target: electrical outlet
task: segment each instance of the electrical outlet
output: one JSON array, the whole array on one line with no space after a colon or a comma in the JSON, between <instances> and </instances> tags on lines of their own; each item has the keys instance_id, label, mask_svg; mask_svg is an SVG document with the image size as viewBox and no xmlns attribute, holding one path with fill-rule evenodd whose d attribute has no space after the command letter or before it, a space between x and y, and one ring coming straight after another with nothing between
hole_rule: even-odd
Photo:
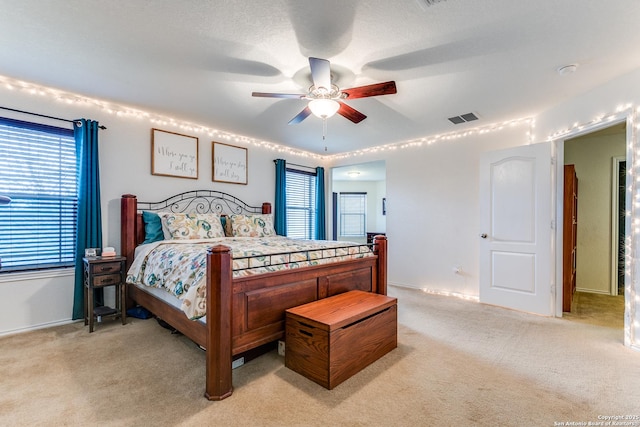
<instances>
[{"instance_id":1,"label":"electrical outlet","mask_svg":"<svg viewBox=\"0 0 640 427\"><path fill-rule=\"evenodd\" d=\"M281 340L279 340L278 343L278 354L281 356L285 356L285 342Z\"/></svg>"},{"instance_id":2,"label":"electrical outlet","mask_svg":"<svg viewBox=\"0 0 640 427\"><path fill-rule=\"evenodd\" d=\"M243 365L244 365L244 357L241 357L232 361L232 369L234 369L238 368Z\"/></svg>"}]
</instances>

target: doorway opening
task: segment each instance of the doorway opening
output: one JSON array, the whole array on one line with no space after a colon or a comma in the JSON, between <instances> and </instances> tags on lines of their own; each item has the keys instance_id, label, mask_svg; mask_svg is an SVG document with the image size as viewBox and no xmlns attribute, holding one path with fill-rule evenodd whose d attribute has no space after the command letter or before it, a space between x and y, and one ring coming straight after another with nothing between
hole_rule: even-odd
<instances>
[{"instance_id":1,"label":"doorway opening","mask_svg":"<svg viewBox=\"0 0 640 427\"><path fill-rule=\"evenodd\" d=\"M353 241L361 243L370 243L371 236L378 234L386 234L386 162L382 160L332 168L331 176L331 187L332 195L331 220L332 240L338 240Z\"/></svg>"},{"instance_id":2,"label":"doorway opening","mask_svg":"<svg viewBox=\"0 0 640 427\"><path fill-rule=\"evenodd\" d=\"M571 306L568 311L565 298L564 316L576 320L587 320L591 323L610 323L610 326L624 328L625 245L627 230L625 229L626 211L626 162L627 140L626 124L624 120L611 126L594 130L564 141L563 154L565 165L574 165L579 183L577 198L577 240L575 260L576 280L574 287L575 292Z\"/></svg>"}]
</instances>

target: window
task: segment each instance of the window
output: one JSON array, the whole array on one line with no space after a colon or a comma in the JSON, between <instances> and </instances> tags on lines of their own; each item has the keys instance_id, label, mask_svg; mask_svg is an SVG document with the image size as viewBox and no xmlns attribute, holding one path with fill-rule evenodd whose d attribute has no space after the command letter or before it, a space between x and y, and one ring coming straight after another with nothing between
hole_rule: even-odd
<instances>
[{"instance_id":1,"label":"window","mask_svg":"<svg viewBox=\"0 0 640 427\"><path fill-rule=\"evenodd\" d=\"M12 198L11 204L0 206L0 255L2 262L2 272L73 266L75 262L75 247L78 169L75 142L72 130L9 119L0 118L0 193Z\"/></svg>"},{"instance_id":2,"label":"window","mask_svg":"<svg viewBox=\"0 0 640 427\"><path fill-rule=\"evenodd\" d=\"M339 201L340 221L340 236L357 237L361 237L365 236L366 231L366 193L340 193Z\"/></svg>"},{"instance_id":3,"label":"window","mask_svg":"<svg viewBox=\"0 0 640 427\"><path fill-rule=\"evenodd\" d=\"M286 176L286 205L287 237L305 239L314 239L316 235L315 225L316 211L316 174L294 169L287 169Z\"/></svg>"}]
</instances>

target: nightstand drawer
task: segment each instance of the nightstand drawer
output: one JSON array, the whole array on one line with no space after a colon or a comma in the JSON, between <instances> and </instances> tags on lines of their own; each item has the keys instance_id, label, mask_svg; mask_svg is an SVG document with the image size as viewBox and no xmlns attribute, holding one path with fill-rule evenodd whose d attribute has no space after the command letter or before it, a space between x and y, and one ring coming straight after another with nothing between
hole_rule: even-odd
<instances>
[{"instance_id":1,"label":"nightstand drawer","mask_svg":"<svg viewBox=\"0 0 640 427\"><path fill-rule=\"evenodd\" d=\"M112 285L117 284L121 282L121 277L119 273L113 274L94 276L92 277L92 281L93 287L98 287Z\"/></svg>"},{"instance_id":2,"label":"nightstand drawer","mask_svg":"<svg viewBox=\"0 0 640 427\"><path fill-rule=\"evenodd\" d=\"M91 265L91 273L94 274L120 273L121 263L119 262L110 262L108 263L100 263Z\"/></svg>"}]
</instances>

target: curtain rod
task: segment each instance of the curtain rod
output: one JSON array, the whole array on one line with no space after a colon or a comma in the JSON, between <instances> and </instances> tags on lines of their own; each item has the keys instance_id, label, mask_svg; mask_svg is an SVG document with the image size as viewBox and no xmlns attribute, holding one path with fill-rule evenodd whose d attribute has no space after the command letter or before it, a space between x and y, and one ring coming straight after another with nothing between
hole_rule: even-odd
<instances>
[{"instance_id":1,"label":"curtain rod","mask_svg":"<svg viewBox=\"0 0 640 427\"><path fill-rule=\"evenodd\" d=\"M5 107L0 106L0 109L2 109L20 113L36 116L50 119L62 121L72 123L77 123L80 121L76 120L70 120L51 116L35 113L16 109ZM104 126L100 124L99 128L104 130L108 129Z\"/></svg>"},{"instance_id":2,"label":"curtain rod","mask_svg":"<svg viewBox=\"0 0 640 427\"><path fill-rule=\"evenodd\" d=\"M317 168L315 167L314 167L303 165L287 162L286 163L287 165L291 165L301 167L315 170ZM274 159L274 163L278 160Z\"/></svg>"}]
</instances>

